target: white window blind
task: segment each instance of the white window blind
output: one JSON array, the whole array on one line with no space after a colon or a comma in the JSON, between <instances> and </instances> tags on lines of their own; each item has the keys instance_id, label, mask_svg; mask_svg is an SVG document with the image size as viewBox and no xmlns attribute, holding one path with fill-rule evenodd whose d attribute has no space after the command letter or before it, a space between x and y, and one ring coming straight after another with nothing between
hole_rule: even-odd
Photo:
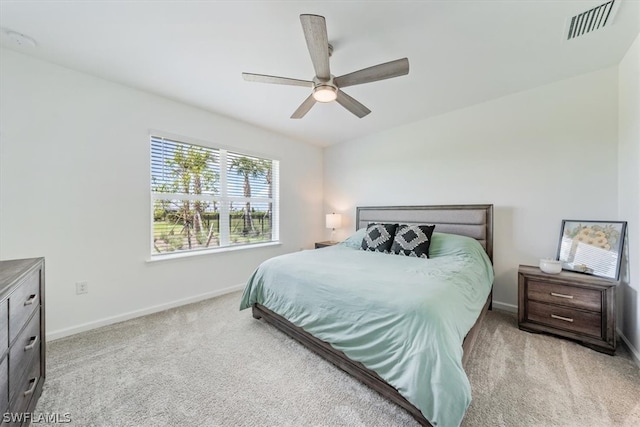
<instances>
[{"instance_id":1,"label":"white window blind","mask_svg":"<svg viewBox=\"0 0 640 427\"><path fill-rule=\"evenodd\" d=\"M253 156L227 150L210 148L152 135L151 144L152 256L161 256L166 254L208 250L219 248L279 241L278 212L279 161Z\"/></svg>"}]
</instances>

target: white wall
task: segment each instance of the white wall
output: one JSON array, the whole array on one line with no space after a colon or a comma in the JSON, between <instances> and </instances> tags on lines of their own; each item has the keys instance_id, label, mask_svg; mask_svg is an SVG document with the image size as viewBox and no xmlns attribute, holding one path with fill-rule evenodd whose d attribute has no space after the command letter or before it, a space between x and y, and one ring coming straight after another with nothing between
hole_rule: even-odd
<instances>
[{"instance_id":1,"label":"white wall","mask_svg":"<svg viewBox=\"0 0 640 427\"><path fill-rule=\"evenodd\" d=\"M324 166L325 210L345 213L349 222L340 232L343 237L352 231L356 205L401 205L494 203L494 263L496 275L493 299L497 308L517 309L517 269L519 264L537 264L539 257L555 257L562 219L617 219L617 69L615 67L562 81L393 129L326 149Z\"/></svg>"},{"instance_id":2,"label":"white wall","mask_svg":"<svg viewBox=\"0 0 640 427\"><path fill-rule=\"evenodd\" d=\"M322 150L221 116L2 49L0 53L0 196L0 259L44 256L46 260L46 308L48 336L56 337L98 325L228 291L244 283L255 267L264 259L304 247L311 248L323 231L322 188ZM259 153L281 160L281 246L199 256L176 260L148 263L150 235L149 154L149 128ZM75 281L89 281L89 294L75 296Z\"/></svg>"},{"instance_id":3,"label":"white wall","mask_svg":"<svg viewBox=\"0 0 640 427\"><path fill-rule=\"evenodd\" d=\"M618 71L619 89L619 213L619 218L628 222L628 237L627 242L628 258L627 269L625 267L621 285L618 289L618 298L622 321L620 326L624 337L634 353L637 361L640 365L640 202L640 37L639 35L619 65Z\"/></svg>"}]
</instances>

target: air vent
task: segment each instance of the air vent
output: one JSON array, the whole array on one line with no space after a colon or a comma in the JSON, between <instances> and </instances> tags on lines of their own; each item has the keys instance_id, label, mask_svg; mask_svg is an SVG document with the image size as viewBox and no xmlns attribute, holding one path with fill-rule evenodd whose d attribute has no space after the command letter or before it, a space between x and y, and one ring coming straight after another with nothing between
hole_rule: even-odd
<instances>
[{"instance_id":1,"label":"air vent","mask_svg":"<svg viewBox=\"0 0 640 427\"><path fill-rule=\"evenodd\" d=\"M611 0L607 2L577 15L567 20L567 40L571 40L589 33L596 30L601 29L609 25L613 22L613 18L621 0Z\"/></svg>"}]
</instances>

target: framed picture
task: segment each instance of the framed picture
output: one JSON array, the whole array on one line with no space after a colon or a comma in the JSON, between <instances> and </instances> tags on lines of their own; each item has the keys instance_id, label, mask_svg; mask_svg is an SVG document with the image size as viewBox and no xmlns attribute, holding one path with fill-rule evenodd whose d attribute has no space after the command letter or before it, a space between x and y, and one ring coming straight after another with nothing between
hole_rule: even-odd
<instances>
[{"instance_id":1,"label":"framed picture","mask_svg":"<svg viewBox=\"0 0 640 427\"><path fill-rule=\"evenodd\" d=\"M557 259L562 262L563 269L591 274L597 276L618 280L619 276L625 232L627 223L623 221L599 221L563 220L558 248Z\"/></svg>"}]
</instances>

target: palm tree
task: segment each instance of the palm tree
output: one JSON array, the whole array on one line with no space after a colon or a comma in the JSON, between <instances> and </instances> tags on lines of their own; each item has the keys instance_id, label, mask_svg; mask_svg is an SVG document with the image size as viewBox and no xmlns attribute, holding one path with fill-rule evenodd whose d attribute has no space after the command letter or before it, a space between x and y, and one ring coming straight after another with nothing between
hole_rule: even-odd
<instances>
[{"instance_id":1,"label":"palm tree","mask_svg":"<svg viewBox=\"0 0 640 427\"><path fill-rule=\"evenodd\" d=\"M178 144L172 158L166 160L172 172L174 178L172 185L174 192L185 194L202 194L204 190L215 191L215 184L217 180L216 173L211 170L209 163L217 160L206 150L190 145L185 152L182 146ZM192 248L191 233L192 229L197 235L203 231L202 222L202 216L206 207L206 202L197 200L193 202L193 212L190 199L183 199L179 208L178 220L183 223L183 230L186 234L189 248Z\"/></svg>"},{"instance_id":2,"label":"palm tree","mask_svg":"<svg viewBox=\"0 0 640 427\"><path fill-rule=\"evenodd\" d=\"M244 176L244 198L251 198L251 190L250 177L256 178L267 173L270 169L264 160L241 156L243 157L237 157L232 160L231 169L235 169L239 175ZM254 232L255 230L251 214L250 202L246 201L243 224L243 233L246 234L250 231Z\"/></svg>"}]
</instances>

